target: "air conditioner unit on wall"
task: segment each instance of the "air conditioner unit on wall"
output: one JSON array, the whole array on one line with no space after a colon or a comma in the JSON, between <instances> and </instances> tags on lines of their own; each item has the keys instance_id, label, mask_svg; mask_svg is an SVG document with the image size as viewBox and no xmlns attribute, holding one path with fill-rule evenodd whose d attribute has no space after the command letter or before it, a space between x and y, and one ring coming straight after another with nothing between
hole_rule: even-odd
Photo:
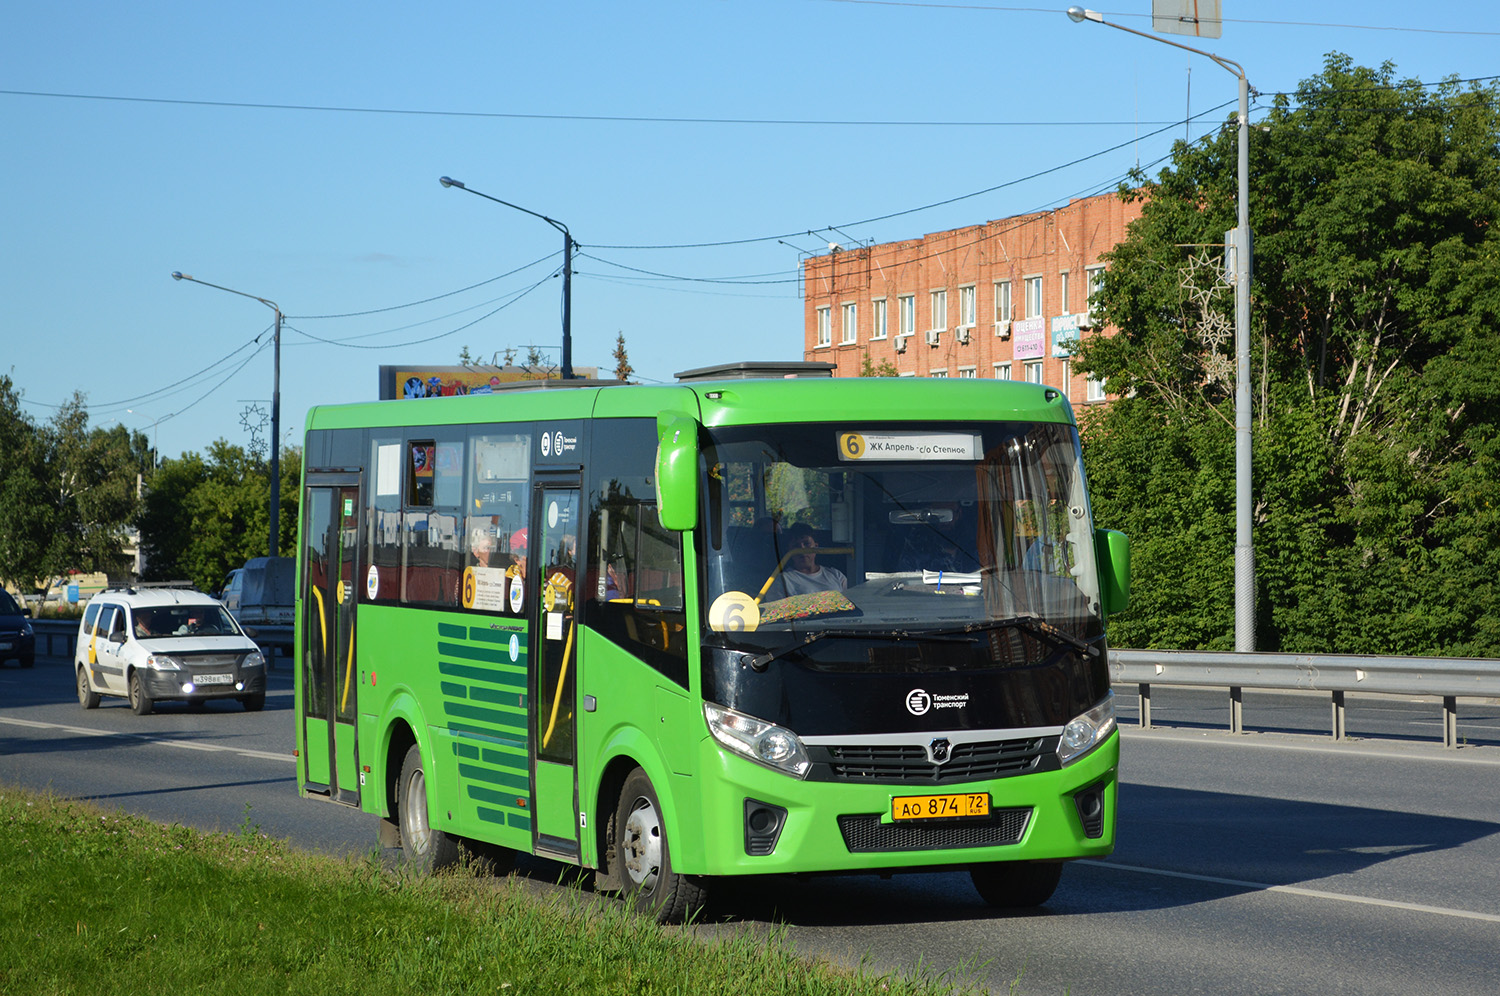
<instances>
[{"instance_id":1,"label":"air conditioner unit on wall","mask_svg":"<svg viewBox=\"0 0 1500 996\"><path fill-rule=\"evenodd\" d=\"M995 323L995 332L998 337L1003 338L1009 338L1011 331L1011 320L1003 320Z\"/></svg>"},{"instance_id":2,"label":"air conditioner unit on wall","mask_svg":"<svg viewBox=\"0 0 1500 996\"><path fill-rule=\"evenodd\" d=\"M1084 313L1080 316L1079 325L1080 330L1091 330L1097 327L1097 317L1092 313Z\"/></svg>"},{"instance_id":3,"label":"air conditioner unit on wall","mask_svg":"<svg viewBox=\"0 0 1500 996\"><path fill-rule=\"evenodd\" d=\"M929 330L926 334L926 340L928 345L935 348L940 345L940 330Z\"/></svg>"},{"instance_id":4,"label":"air conditioner unit on wall","mask_svg":"<svg viewBox=\"0 0 1500 996\"><path fill-rule=\"evenodd\" d=\"M899 354L905 352L907 348L907 336L897 336L894 341L894 346L895 352Z\"/></svg>"},{"instance_id":5,"label":"air conditioner unit on wall","mask_svg":"<svg viewBox=\"0 0 1500 996\"><path fill-rule=\"evenodd\" d=\"M967 327L962 327L956 330L956 339L961 344L968 344L970 340L971 330Z\"/></svg>"}]
</instances>

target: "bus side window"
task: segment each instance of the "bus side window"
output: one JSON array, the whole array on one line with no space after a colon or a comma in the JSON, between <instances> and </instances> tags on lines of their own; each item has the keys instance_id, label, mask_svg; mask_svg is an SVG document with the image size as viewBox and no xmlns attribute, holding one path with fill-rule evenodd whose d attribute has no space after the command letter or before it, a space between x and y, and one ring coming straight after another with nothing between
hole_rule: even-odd
<instances>
[{"instance_id":1,"label":"bus side window","mask_svg":"<svg viewBox=\"0 0 1500 996\"><path fill-rule=\"evenodd\" d=\"M683 558L679 536L660 525L654 504L616 498L594 509L593 545L589 552L587 625L640 656L644 662L686 687L686 621L683 596Z\"/></svg>"}]
</instances>

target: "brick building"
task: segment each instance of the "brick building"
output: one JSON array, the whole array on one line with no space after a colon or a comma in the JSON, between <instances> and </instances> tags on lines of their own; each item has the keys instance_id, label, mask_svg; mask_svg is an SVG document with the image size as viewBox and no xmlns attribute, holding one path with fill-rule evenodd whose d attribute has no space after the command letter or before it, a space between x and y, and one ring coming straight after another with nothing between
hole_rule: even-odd
<instances>
[{"instance_id":1,"label":"brick building","mask_svg":"<svg viewBox=\"0 0 1500 996\"><path fill-rule=\"evenodd\" d=\"M1116 194L1073 200L1066 207L930 234L918 239L837 250L804 261L804 358L836 363L836 376L859 376L867 355L874 368L887 361L904 376L997 378L1034 381L1062 388L1074 404L1105 400L1105 386L1072 372L1066 343L1101 331L1090 318L1087 298L1104 273L1098 257L1124 239L1126 226L1141 215L1141 202L1124 203Z\"/></svg>"}]
</instances>

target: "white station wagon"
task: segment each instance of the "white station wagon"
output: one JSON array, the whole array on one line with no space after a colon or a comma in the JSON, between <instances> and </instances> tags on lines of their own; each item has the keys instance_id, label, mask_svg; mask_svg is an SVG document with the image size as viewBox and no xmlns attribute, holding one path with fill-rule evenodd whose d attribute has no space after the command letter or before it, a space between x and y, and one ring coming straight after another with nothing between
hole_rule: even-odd
<instances>
[{"instance_id":1,"label":"white station wagon","mask_svg":"<svg viewBox=\"0 0 1500 996\"><path fill-rule=\"evenodd\" d=\"M104 591L90 599L80 624L75 655L76 684L80 703L86 710L98 707L102 695L127 697L135 714L148 715L159 700L184 700L195 706L209 699L235 698L250 712L263 709L266 693L265 660L260 650L219 601L189 587L143 585Z\"/></svg>"}]
</instances>

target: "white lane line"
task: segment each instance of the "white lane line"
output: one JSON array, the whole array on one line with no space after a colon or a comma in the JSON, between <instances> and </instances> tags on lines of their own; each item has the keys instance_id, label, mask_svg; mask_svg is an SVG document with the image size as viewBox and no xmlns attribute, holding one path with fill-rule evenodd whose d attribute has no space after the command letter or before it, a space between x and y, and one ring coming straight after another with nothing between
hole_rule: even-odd
<instances>
[{"instance_id":1,"label":"white lane line","mask_svg":"<svg viewBox=\"0 0 1500 996\"><path fill-rule=\"evenodd\" d=\"M1329 736L1318 737L1313 734L1286 734L1306 738L1306 742L1266 739L1278 734L1230 734L1227 729L1173 732L1162 726L1143 731L1138 726L1126 725L1118 728L1125 739L1139 738L1143 741L1161 741L1254 749L1293 751L1382 758L1389 760L1438 762L1500 767L1500 752L1489 746L1468 746L1458 750L1446 748L1439 742L1410 742L1384 747L1374 740L1336 742Z\"/></svg>"},{"instance_id":2,"label":"white lane line","mask_svg":"<svg viewBox=\"0 0 1500 996\"><path fill-rule=\"evenodd\" d=\"M1078 863L1106 869L1113 869L1151 875L1271 892L1276 892L1311 898L1388 908L1490 922L1500 923L1500 915L1338 893L1292 886L1275 885L1220 877L1165 870L1083 858Z\"/></svg>"},{"instance_id":3,"label":"white lane line","mask_svg":"<svg viewBox=\"0 0 1500 996\"><path fill-rule=\"evenodd\" d=\"M141 734L124 733L27 720L0 716L0 723L36 729L53 730L79 735L103 738L126 739L185 749L229 753L248 758L292 762L296 759L290 754L260 751L243 748L157 737Z\"/></svg>"}]
</instances>

